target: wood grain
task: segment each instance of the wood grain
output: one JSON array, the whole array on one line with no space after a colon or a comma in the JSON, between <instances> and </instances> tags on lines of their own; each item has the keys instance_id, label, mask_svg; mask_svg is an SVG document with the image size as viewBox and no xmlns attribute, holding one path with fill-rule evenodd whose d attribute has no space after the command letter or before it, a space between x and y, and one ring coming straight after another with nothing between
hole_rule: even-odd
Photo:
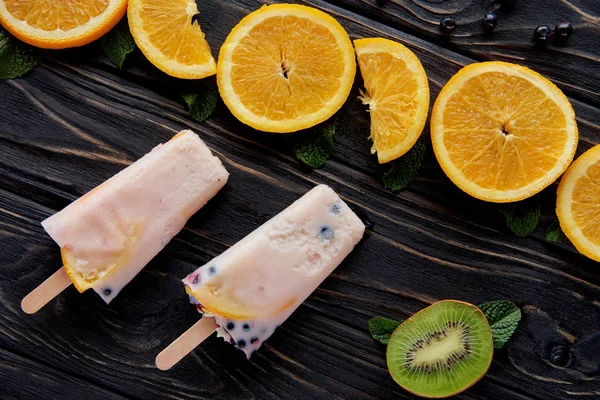
<instances>
[{"instance_id":1,"label":"wood grain","mask_svg":"<svg viewBox=\"0 0 600 400\"><path fill-rule=\"evenodd\" d=\"M411 399L388 377L384 348L369 337L365 323L373 314L402 319L437 300L454 298L476 303L496 299L510 299L523 308L523 320L513 339L497 353L487 377L457 399L591 399L600 397L600 278L598 264L578 254L572 246L545 242L544 232L553 220L555 184L540 195L544 216L539 228L528 238L515 238L505 228L499 206L480 202L461 192L444 176L431 153L409 189L392 195L381 186L382 170L369 152L367 112L357 99L360 77L341 114L334 155L322 170L308 171L290 155L291 138L252 131L236 120L221 102L215 115L201 125L190 119L179 93L191 84L164 76L137 53L119 71L103 56L97 44L81 49L48 53L42 65L26 78L0 83L0 315L0 378L3 398L268 399ZM60 253L39 223L185 127L197 132L232 173L228 185L195 216L175 239L107 307L92 291L81 294L71 287L34 316L26 316L19 308L20 299L60 267ZM162 372L153 365L156 354L199 319L196 310L188 302L179 280L254 230L317 183L331 184L368 225L366 237L356 249L250 360L217 337L212 337L170 371ZM551 0L519 1L513 13L499 12L501 20L492 39L477 34L479 14L499 4L469 0L311 1L302 2L330 12L354 38L382 36L402 42L418 54L429 76L433 101L443 84L462 66L477 60L502 59L533 66L557 83L569 95L578 117L581 138L578 154L600 142L600 86L599 3L593 0ZM215 55L230 29L249 12L263 5L263 0L200 1L203 27ZM533 49L527 38L535 25L569 19L577 30L566 48ZM460 23L456 35L449 39L437 32L437 20L451 12ZM563 368L552 363L551 350L560 344L566 347L572 361Z\"/></svg>"}]
</instances>

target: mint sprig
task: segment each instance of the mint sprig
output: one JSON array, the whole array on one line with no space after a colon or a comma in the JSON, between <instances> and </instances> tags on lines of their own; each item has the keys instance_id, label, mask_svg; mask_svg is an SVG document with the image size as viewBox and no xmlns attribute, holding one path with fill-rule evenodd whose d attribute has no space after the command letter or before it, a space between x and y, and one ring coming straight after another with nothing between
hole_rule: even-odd
<instances>
[{"instance_id":1,"label":"mint sprig","mask_svg":"<svg viewBox=\"0 0 600 400\"><path fill-rule=\"evenodd\" d=\"M527 201L529 202L519 203L515 205L509 210L501 212L504 214L507 227L516 235L521 237L525 237L531 234L539 224L541 213L540 205L535 202Z\"/></svg>"},{"instance_id":2,"label":"mint sprig","mask_svg":"<svg viewBox=\"0 0 600 400\"><path fill-rule=\"evenodd\" d=\"M566 244L571 243L567 237L562 230L558 221L553 221L551 225L548 228L546 232L546 241L561 243Z\"/></svg>"},{"instance_id":3,"label":"mint sprig","mask_svg":"<svg viewBox=\"0 0 600 400\"><path fill-rule=\"evenodd\" d=\"M39 50L18 40L0 26L0 80L6 80L18 78L24 75L38 65L41 59L41 54Z\"/></svg>"},{"instance_id":4,"label":"mint sprig","mask_svg":"<svg viewBox=\"0 0 600 400\"><path fill-rule=\"evenodd\" d=\"M391 335L394 331L403 321L397 321L392 319L381 317L372 317L368 322L368 326L369 332L374 339L384 344L387 344Z\"/></svg>"},{"instance_id":5,"label":"mint sprig","mask_svg":"<svg viewBox=\"0 0 600 400\"><path fill-rule=\"evenodd\" d=\"M102 37L100 43L105 53L112 63L116 65L120 70L126 57L135 50L136 46L135 42L131 34L126 15L111 31Z\"/></svg>"},{"instance_id":6,"label":"mint sprig","mask_svg":"<svg viewBox=\"0 0 600 400\"><path fill-rule=\"evenodd\" d=\"M510 339L517 327L521 319L521 311L514 303L504 300L484 302L479 307L484 314L490 325L494 347L499 350ZM404 320L399 321L387 318L375 316L368 321L368 327L370 335L376 340L384 344L388 343L390 337L394 331Z\"/></svg>"},{"instance_id":7,"label":"mint sprig","mask_svg":"<svg viewBox=\"0 0 600 400\"><path fill-rule=\"evenodd\" d=\"M383 182L385 187L393 192L401 190L407 187L416 176L422 164L426 151L426 147L424 143L418 140L413 147L408 152L398 159L392 162L392 166L390 170L383 175Z\"/></svg>"},{"instance_id":8,"label":"mint sprig","mask_svg":"<svg viewBox=\"0 0 600 400\"><path fill-rule=\"evenodd\" d=\"M316 134L307 134L295 139L293 147L294 155L303 163L313 169L321 168L330 157L333 151L333 137L336 130L337 120L334 116L332 119L316 127Z\"/></svg>"},{"instance_id":9,"label":"mint sprig","mask_svg":"<svg viewBox=\"0 0 600 400\"><path fill-rule=\"evenodd\" d=\"M492 337L494 345L494 348L499 349L510 339L517 327L521 319L521 310L512 302L504 300L500 300L498 301L492 301L481 304L479 307L486 317L490 325L492 332Z\"/></svg>"},{"instance_id":10,"label":"mint sprig","mask_svg":"<svg viewBox=\"0 0 600 400\"><path fill-rule=\"evenodd\" d=\"M182 96L188 107L190 114L195 121L202 122L210 116L215 111L219 97L218 89L214 85L207 83L201 83L197 89L192 92L182 93Z\"/></svg>"}]
</instances>

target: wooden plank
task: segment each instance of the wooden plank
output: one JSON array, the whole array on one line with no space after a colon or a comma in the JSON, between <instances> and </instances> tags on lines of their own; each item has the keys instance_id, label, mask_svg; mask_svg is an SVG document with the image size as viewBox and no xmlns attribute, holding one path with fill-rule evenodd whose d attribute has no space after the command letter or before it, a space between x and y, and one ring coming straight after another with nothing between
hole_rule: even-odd
<instances>
[{"instance_id":1,"label":"wooden plank","mask_svg":"<svg viewBox=\"0 0 600 400\"><path fill-rule=\"evenodd\" d=\"M56 380L57 374L56 367L51 367L6 351L0 348L0 376L2 376L2 399L7 400L29 398L29 399L44 398L59 398L63 400L77 400L84 399L88 400L103 399L127 399L118 393L109 391L101 387L91 385L89 381L82 380L69 374L62 376L60 380Z\"/></svg>"},{"instance_id":2,"label":"wooden plank","mask_svg":"<svg viewBox=\"0 0 600 400\"><path fill-rule=\"evenodd\" d=\"M429 153L425 166L409 189L394 195L383 189L375 158L369 155L368 115L356 99L359 81L342 112L342 125L335 138L335 155L322 170L307 171L289 154L290 141L284 137L255 132L240 124L220 103L216 115L201 125L190 120L178 93L189 84L163 76L138 55L120 72L101 56L96 46L54 54L28 77L0 84L0 226L0 310L0 350L23 357L19 365L43 365L47 378L37 382L39 390L73 390L69 377L117 395L138 398L280 398L412 398L390 379L385 367L384 348L368 337L366 321L375 314L403 319L436 300L453 297L476 303L507 297L523 307L524 320L513 340L497 354L487 378L457 398L468 399L538 399L593 398L600 386L593 352L600 314L600 281L597 264L578 254L572 247L544 242L544 232L552 217L554 186L543 193L544 222L531 238L517 239L507 232L497 206L472 199L450 184ZM25 316L18 307L21 298L60 266L59 251L38 222L63 207L183 128L195 129L222 160L232 175L227 185L108 307L93 293L78 294L72 287L35 316ZM214 336L169 372L161 372L152 365L156 354L199 318L187 301L179 280L199 265L207 262L284 208L318 182L333 186L369 225L366 238L332 276L290 318L251 361ZM342 8L317 0L306 2L329 11L346 27L352 38L384 36L404 42L420 56L429 76L433 99L450 76L472 59L353 12L351 1ZM214 52L236 22L259 5L259 1L201 2L206 33ZM579 153L600 141L600 113L592 97L574 90L572 99L578 118L582 138ZM574 361L562 369L550 364L550 349L559 344L570 348ZM548 57L547 61L557 69L561 60Z\"/></svg>"}]
</instances>

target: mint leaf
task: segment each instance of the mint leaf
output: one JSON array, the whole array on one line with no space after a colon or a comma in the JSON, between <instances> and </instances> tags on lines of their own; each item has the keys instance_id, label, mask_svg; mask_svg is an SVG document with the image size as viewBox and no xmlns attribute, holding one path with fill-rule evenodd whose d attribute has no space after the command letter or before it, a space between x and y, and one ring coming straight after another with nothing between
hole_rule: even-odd
<instances>
[{"instance_id":1,"label":"mint leaf","mask_svg":"<svg viewBox=\"0 0 600 400\"><path fill-rule=\"evenodd\" d=\"M548 228L546 232L546 240L552 242L556 242L566 244L571 243L567 237L562 230L558 221L554 221Z\"/></svg>"},{"instance_id":2,"label":"mint leaf","mask_svg":"<svg viewBox=\"0 0 600 400\"><path fill-rule=\"evenodd\" d=\"M124 61L128 54L129 54L135 50L136 46L135 42L130 32L126 15L110 32L103 36L100 42L105 53L112 63L116 65L121 70Z\"/></svg>"},{"instance_id":3,"label":"mint leaf","mask_svg":"<svg viewBox=\"0 0 600 400\"><path fill-rule=\"evenodd\" d=\"M492 332L492 337L494 345L494 348L499 349L510 339L521 319L521 310L512 302L504 300L494 301L482 303L479 307L489 322Z\"/></svg>"},{"instance_id":4,"label":"mint leaf","mask_svg":"<svg viewBox=\"0 0 600 400\"><path fill-rule=\"evenodd\" d=\"M17 78L26 74L37 65L38 65L41 59L41 54L39 50L18 40L0 26L0 80L7 80Z\"/></svg>"},{"instance_id":5,"label":"mint leaf","mask_svg":"<svg viewBox=\"0 0 600 400\"><path fill-rule=\"evenodd\" d=\"M333 150L333 138L336 128L336 119L335 117L320 125L316 129L316 135L306 135L295 140L294 145L294 153L299 160L308 166L314 169L320 168L324 165L331 155Z\"/></svg>"},{"instance_id":6,"label":"mint leaf","mask_svg":"<svg viewBox=\"0 0 600 400\"><path fill-rule=\"evenodd\" d=\"M215 111L219 96L217 88L213 85L206 83L202 83L198 89L194 92L182 93L182 97L187 104L190 114L195 121L202 122L210 116Z\"/></svg>"},{"instance_id":7,"label":"mint leaf","mask_svg":"<svg viewBox=\"0 0 600 400\"><path fill-rule=\"evenodd\" d=\"M520 203L516 205L509 211L502 211L505 217L507 227L516 235L521 237L525 237L532 233L539 223L541 214L540 205L529 202L525 203Z\"/></svg>"},{"instance_id":8,"label":"mint leaf","mask_svg":"<svg viewBox=\"0 0 600 400\"><path fill-rule=\"evenodd\" d=\"M383 183L385 187L393 192L406 188L415 177L423 161L426 151L426 147L424 143L418 140L413 147L404 155L392 163L392 168L383 175Z\"/></svg>"},{"instance_id":9,"label":"mint leaf","mask_svg":"<svg viewBox=\"0 0 600 400\"><path fill-rule=\"evenodd\" d=\"M392 333L403 321L398 321L382 317L372 317L368 322L368 326L369 332L374 339L384 344L387 344Z\"/></svg>"}]
</instances>

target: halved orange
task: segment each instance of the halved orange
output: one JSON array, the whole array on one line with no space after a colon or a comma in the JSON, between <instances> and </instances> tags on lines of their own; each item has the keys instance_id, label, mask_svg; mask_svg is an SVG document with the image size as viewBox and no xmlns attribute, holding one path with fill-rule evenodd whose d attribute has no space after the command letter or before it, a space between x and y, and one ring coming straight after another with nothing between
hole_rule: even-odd
<instances>
[{"instance_id":1,"label":"halved orange","mask_svg":"<svg viewBox=\"0 0 600 400\"><path fill-rule=\"evenodd\" d=\"M128 8L128 19L131 32L137 45L149 61L158 68L169 75L184 79L199 79L216 74L216 64L208 44L197 20L199 14L195 0L130 0Z\"/></svg>"},{"instance_id":2,"label":"halved orange","mask_svg":"<svg viewBox=\"0 0 600 400\"><path fill-rule=\"evenodd\" d=\"M356 66L352 44L346 32L335 19L321 11L310 7L288 4L267 5L243 18L228 36L220 51L217 69L217 81L221 96L232 113L242 122L258 130L283 133L309 128L329 118L340 108L347 98L354 80Z\"/></svg>"},{"instance_id":3,"label":"halved orange","mask_svg":"<svg viewBox=\"0 0 600 400\"><path fill-rule=\"evenodd\" d=\"M52 0L0 0L0 21L1 25L19 39L34 46L52 49L60 49L81 46L89 43L99 38L113 28L125 14L127 6L127 0L64 0L60 1Z\"/></svg>"},{"instance_id":4,"label":"halved orange","mask_svg":"<svg viewBox=\"0 0 600 400\"><path fill-rule=\"evenodd\" d=\"M393 160L405 154L415 143L419 137L425 125L429 108L429 87L426 73L416 55L402 44L384 38L355 39L354 44L361 73L364 80L366 92L360 97L363 103L368 105L371 118L371 131L370 138L374 141L371 153L377 153L379 163L385 163Z\"/></svg>"},{"instance_id":5,"label":"halved orange","mask_svg":"<svg viewBox=\"0 0 600 400\"><path fill-rule=\"evenodd\" d=\"M600 211L600 144L581 155L567 170L563 176L558 188L557 206L556 210L562 230L579 252L596 261L600 261Z\"/></svg>"},{"instance_id":6,"label":"halved orange","mask_svg":"<svg viewBox=\"0 0 600 400\"><path fill-rule=\"evenodd\" d=\"M484 62L469 65L452 77L439 94L433 109L431 120L431 135L434 151L440 165L449 178L460 188L474 197L491 202L511 202L528 198L554 182L565 170L572 161L578 143L578 130L573 109L567 98L557 87L544 77L528 68L504 62Z\"/></svg>"}]
</instances>

